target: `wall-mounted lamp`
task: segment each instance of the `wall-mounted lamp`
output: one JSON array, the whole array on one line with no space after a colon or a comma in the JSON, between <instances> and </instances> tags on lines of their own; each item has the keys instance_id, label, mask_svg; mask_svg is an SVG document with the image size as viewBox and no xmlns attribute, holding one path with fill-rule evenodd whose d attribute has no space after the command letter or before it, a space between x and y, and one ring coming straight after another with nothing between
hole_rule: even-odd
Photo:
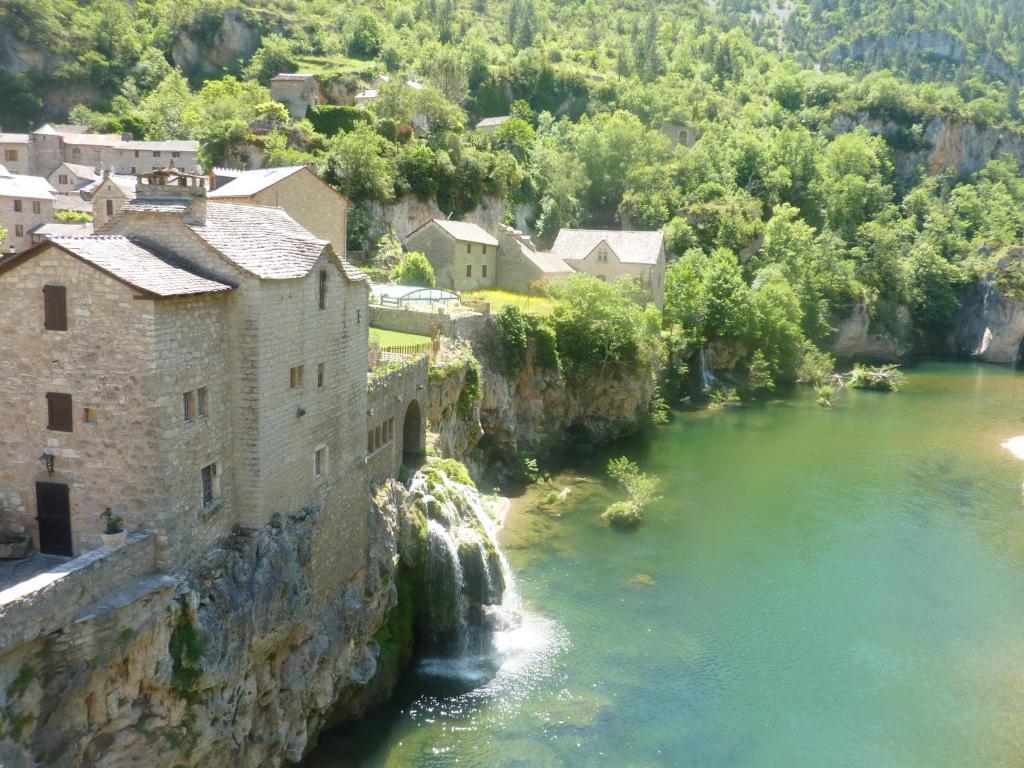
<instances>
[{"instance_id":1,"label":"wall-mounted lamp","mask_svg":"<svg viewBox=\"0 0 1024 768\"><path fill-rule=\"evenodd\" d=\"M307 414L305 408L301 407L301 406L297 408L297 412L296 414L299 419Z\"/></svg>"},{"instance_id":2,"label":"wall-mounted lamp","mask_svg":"<svg viewBox=\"0 0 1024 768\"><path fill-rule=\"evenodd\" d=\"M52 476L54 473L55 455L45 451L38 459L45 465L48 475Z\"/></svg>"}]
</instances>

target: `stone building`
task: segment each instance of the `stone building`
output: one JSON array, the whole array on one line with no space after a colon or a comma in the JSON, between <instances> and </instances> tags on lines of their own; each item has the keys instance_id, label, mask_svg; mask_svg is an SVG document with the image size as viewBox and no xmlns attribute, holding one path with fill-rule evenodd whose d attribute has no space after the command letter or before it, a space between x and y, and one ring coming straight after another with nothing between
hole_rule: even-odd
<instances>
[{"instance_id":1,"label":"stone building","mask_svg":"<svg viewBox=\"0 0 1024 768\"><path fill-rule=\"evenodd\" d=\"M325 242L302 228L284 210L206 200L206 178L169 169L140 176L136 198L92 237L56 237L0 263L0 389L7 413L0 437L0 514L25 526L39 550L76 555L97 547L105 508L123 517L129 530L156 530L172 566L203 550L237 526L260 527L277 515L319 505L324 521L311 555L323 565L325 591L335 588L330 573L345 580L361 557L366 524L367 324L368 281Z\"/></svg>"},{"instance_id":2,"label":"stone building","mask_svg":"<svg viewBox=\"0 0 1024 768\"><path fill-rule=\"evenodd\" d=\"M54 200L54 189L45 178L12 173L0 165L0 228L7 230L6 238L0 245L0 251L5 254L18 253L28 249L32 244L31 233L34 228L53 220Z\"/></svg>"},{"instance_id":3,"label":"stone building","mask_svg":"<svg viewBox=\"0 0 1024 768\"><path fill-rule=\"evenodd\" d=\"M80 189L94 182L100 178L101 174L93 167L66 162L62 162L48 177L49 182L59 194L67 194Z\"/></svg>"},{"instance_id":4,"label":"stone building","mask_svg":"<svg viewBox=\"0 0 1024 768\"><path fill-rule=\"evenodd\" d=\"M457 291L491 288L496 285L497 275L498 240L476 224L439 219L432 219L409 234L406 239L407 249L424 253L434 269L437 287Z\"/></svg>"},{"instance_id":5,"label":"stone building","mask_svg":"<svg viewBox=\"0 0 1024 768\"><path fill-rule=\"evenodd\" d=\"M499 254L497 268L497 288L523 294L536 293L544 284L563 279L575 271L555 254L538 250L530 237L525 235L520 231L504 225L498 225L497 236L499 244Z\"/></svg>"},{"instance_id":6,"label":"stone building","mask_svg":"<svg viewBox=\"0 0 1024 768\"><path fill-rule=\"evenodd\" d=\"M575 270L588 273L605 280L614 280L623 276L628 276L636 280L645 298L661 309L663 304L666 262L663 231L582 230L561 229L552 248L552 253Z\"/></svg>"},{"instance_id":7,"label":"stone building","mask_svg":"<svg viewBox=\"0 0 1024 768\"><path fill-rule=\"evenodd\" d=\"M39 176L48 177L64 162L79 166L108 169L121 174L146 173L163 167L170 163L189 172L198 172L198 141L135 141L131 134L91 134L82 126L61 125L57 126L47 124L29 134L0 134L0 152L7 161L0 161L12 171Z\"/></svg>"},{"instance_id":8,"label":"stone building","mask_svg":"<svg viewBox=\"0 0 1024 768\"><path fill-rule=\"evenodd\" d=\"M135 199L136 193L136 176L115 174L105 171L102 177L79 190L81 197L91 204L94 225L99 228L108 223L111 219L120 214L126 204Z\"/></svg>"},{"instance_id":9,"label":"stone building","mask_svg":"<svg viewBox=\"0 0 1024 768\"><path fill-rule=\"evenodd\" d=\"M285 105L292 119L303 119L309 106L326 103L326 99L314 75L309 73L281 73L271 79L270 84L270 90L272 99Z\"/></svg>"},{"instance_id":10,"label":"stone building","mask_svg":"<svg viewBox=\"0 0 1024 768\"><path fill-rule=\"evenodd\" d=\"M288 167L241 171L216 169L212 172L210 199L241 204L281 207L296 221L318 237L330 242L336 253L345 253L347 214L351 203L329 185L309 166L293 166ZM227 183L219 183L222 177L230 177Z\"/></svg>"},{"instance_id":11,"label":"stone building","mask_svg":"<svg viewBox=\"0 0 1024 768\"><path fill-rule=\"evenodd\" d=\"M492 133L501 125L511 119L511 116L505 115L506 116L489 117L481 119L475 126L475 130L485 133Z\"/></svg>"}]
</instances>

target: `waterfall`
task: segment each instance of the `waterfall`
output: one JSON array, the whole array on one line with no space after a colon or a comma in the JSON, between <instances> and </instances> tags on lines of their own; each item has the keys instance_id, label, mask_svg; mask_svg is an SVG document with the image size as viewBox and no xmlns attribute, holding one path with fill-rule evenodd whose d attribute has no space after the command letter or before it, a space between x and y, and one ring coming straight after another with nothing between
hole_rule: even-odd
<instances>
[{"instance_id":1,"label":"waterfall","mask_svg":"<svg viewBox=\"0 0 1024 768\"><path fill-rule=\"evenodd\" d=\"M714 356L712 351L706 347L698 351L697 357L700 387L702 393L707 394L716 386L717 381L714 375Z\"/></svg>"},{"instance_id":2,"label":"waterfall","mask_svg":"<svg viewBox=\"0 0 1024 768\"><path fill-rule=\"evenodd\" d=\"M431 651L449 658L474 654L485 657L492 649L493 634L512 630L521 623L520 602L511 570L496 538L496 525L486 511L483 500L476 489L450 480L441 472L434 470L417 474L410 483L410 496L427 517L424 605L418 606L420 632L425 635Z\"/></svg>"}]
</instances>

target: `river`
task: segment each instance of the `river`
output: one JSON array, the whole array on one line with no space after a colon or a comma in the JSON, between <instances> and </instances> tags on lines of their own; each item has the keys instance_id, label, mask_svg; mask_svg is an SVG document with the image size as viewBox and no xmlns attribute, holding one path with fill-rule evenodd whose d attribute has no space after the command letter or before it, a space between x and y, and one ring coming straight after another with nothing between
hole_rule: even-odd
<instances>
[{"instance_id":1,"label":"river","mask_svg":"<svg viewBox=\"0 0 1024 768\"><path fill-rule=\"evenodd\" d=\"M616 447L662 478L662 498L635 532L623 533L599 525L599 513L617 494L600 480L607 455L593 457L556 478L554 488L572 487L565 505L520 504L501 535L529 615L525 628L503 640L502 666L491 681L479 674L480 663L428 665L410 680L390 707L353 731L325 734L309 765L318 768L358 766L757 766L794 768L828 766L1024 766L1024 462L1001 444L1024 433L1024 373L970 364L932 363L909 369L908 384L897 394L842 391L832 409L818 408L807 391L779 403L683 415L644 438Z\"/></svg>"}]
</instances>

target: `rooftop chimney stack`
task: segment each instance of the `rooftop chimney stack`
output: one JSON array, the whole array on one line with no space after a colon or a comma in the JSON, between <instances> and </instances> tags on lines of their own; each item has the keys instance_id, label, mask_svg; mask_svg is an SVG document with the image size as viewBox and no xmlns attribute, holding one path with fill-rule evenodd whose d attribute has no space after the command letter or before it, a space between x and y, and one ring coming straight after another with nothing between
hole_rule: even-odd
<instances>
[{"instance_id":1,"label":"rooftop chimney stack","mask_svg":"<svg viewBox=\"0 0 1024 768\"><path fill-rule=\"evenodd\" d=\"M166 168L139 175L136 190L137 199L161 200L169 203L176 202L188 205L187 219L192 223L204 224L206 220L206 201L208 176L188 173L174 167L173 163Z\"/></svg>"}]
</instances>

